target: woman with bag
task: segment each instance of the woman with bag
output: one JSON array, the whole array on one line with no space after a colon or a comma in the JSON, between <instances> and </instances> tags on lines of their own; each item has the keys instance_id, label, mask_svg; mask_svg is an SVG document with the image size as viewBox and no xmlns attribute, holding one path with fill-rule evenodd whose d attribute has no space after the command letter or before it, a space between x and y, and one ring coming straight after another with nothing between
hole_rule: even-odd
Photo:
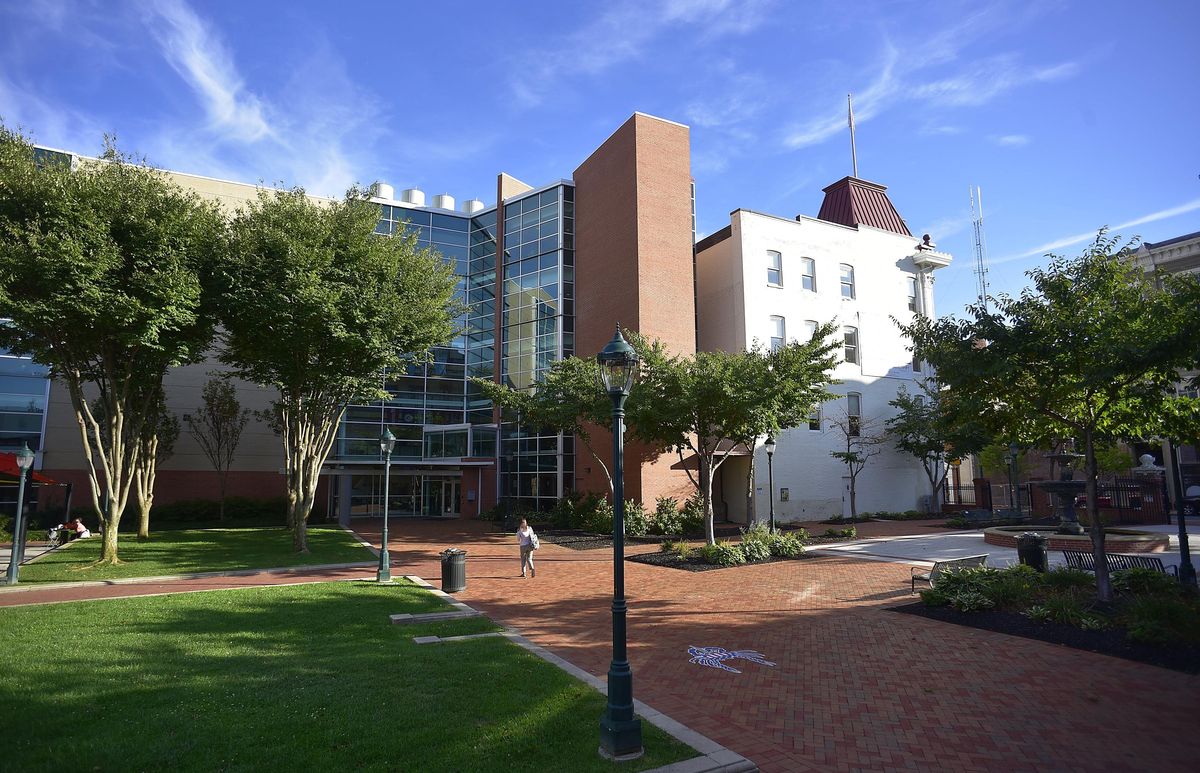
<instances>
[{"instance_id":1,"label":"woman with bag","mask_svg":"<svg viewBox=\"0 0 1200 773\"><path fill-rule=\"evenodd\" d=\"M522 519L516 534L520 549L521 563L521 577L526 577L526 567L528 567L529 576L535 577L536 573L534 568L533 553L540 546L538 538L528 523L526 519Z\"/></svg>"}]
</instances>

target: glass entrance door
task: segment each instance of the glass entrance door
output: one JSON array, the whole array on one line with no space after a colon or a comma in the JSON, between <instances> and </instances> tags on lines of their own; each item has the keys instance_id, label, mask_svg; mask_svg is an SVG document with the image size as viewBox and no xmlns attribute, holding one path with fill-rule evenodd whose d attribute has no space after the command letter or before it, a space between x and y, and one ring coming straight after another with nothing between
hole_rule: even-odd
<instances>
[{"instance_id":1,"label":"glass entrance door","mask_svg":"<svg viewBox=\"0 0 1200 773\"><path fill-rule=\"evenodd\" d=\"M442 510L441 515L458 515L460 492L460 481L457 479L448 479L443 482Z\"/></svg>"}]
</instances>

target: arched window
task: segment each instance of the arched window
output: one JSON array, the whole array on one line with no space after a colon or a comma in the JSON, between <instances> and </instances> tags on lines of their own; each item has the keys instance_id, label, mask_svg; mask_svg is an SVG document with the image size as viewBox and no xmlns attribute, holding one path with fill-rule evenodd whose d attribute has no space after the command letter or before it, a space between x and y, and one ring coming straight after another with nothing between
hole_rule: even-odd
<instances>
[{"instance_id":1,"label":"arched window","mask_svg":"<svg viewBox=\"0 0 1200 773\"><path fill-rule=\"evenodd\" d=\"M861 429L861 394L856 392L849 392L847 395L847 415L848 419L847 428L848 434L852 437L859 437Z\"/></svg>"},{"instance_id":2,"label":"arched window","mask_svg":"<svg viewBox=\"0 0 1200 773\"><path fill-rule=\"evenodd\" d=\"M844 340L844 362L858 364L859 362L859 345L858 328L849 326L843 328Z\"/></svg>"},{"instance_id":3,"label":"arched window","mask_svg":"<svg viewBox=\"0 0 1200 773\"><path fill-rule=\"evenodd\" d=\"M840 272L841 294L844 299L853 299L856 297L855 288L854 267L848 264L839 264Z\"/></svg>"}]
</instances>

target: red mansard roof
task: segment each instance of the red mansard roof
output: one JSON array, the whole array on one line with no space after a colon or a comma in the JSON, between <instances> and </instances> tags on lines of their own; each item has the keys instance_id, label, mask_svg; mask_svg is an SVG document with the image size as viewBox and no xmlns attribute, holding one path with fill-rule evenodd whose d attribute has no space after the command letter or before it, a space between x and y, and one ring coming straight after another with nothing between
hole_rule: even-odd
<instances>
[{"instance_id":1,"label":"red mansard roof","mask_svg":"<svg viewBox=\"0 0 1200 773\"><path fill-rule=\"evenodd\" d=\"M912 236L906 224L888 198L885 186L848 176L824 189L825 196L817 219L853 227L861 224L907 236Z\"/></svg>"}]
</instances>

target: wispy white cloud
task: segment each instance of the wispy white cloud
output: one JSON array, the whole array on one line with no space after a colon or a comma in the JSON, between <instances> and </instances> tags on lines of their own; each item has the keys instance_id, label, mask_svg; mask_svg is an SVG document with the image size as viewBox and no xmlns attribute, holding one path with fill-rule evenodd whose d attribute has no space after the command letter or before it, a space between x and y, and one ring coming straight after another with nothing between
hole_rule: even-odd
<instances>
[{"instance_id":1,"label":"wispy white cloud","mask_svg":"<svg viewBox=\"0 0 1200 773\"><path fill-rule=\"evenodd\" d=\"M898 107L926 110L975 107L983 105L1012 90L1032 84L1052 82L1074 76L1081 67L1076 61L1065 61L1044 65L1028 65L1011 53L993 56L965 65L960 61L960 54L977 39L1020 21L1002 18L1002 10L993 5L928 35L921 42L921 56L900 55L898 48L885 38L870 73L847 77L847 81L853 88L856 125L866 123L885 112ZM795 123L782 137L785 148L798 149L823 142L847 129L847 114L844 96L832 96L818 114ZM928 128L928 134L948 134L957 133L957 127L943 125ZM936 75L938 67L954 64L953 74L944 76Z\"/></svg>"},{"instance_id":2,"label":"wispy white cloud","mask_svg":"<svg viewBox=\"0 0 1200 773\"><path fill-rule=\"evenodd\" d=\"M1021 147L1029 144L1031 140L1027 135L1015 134L991 136L990 139L994 144L1004 147Z\"/></svg>"},{"instance_id":3,"label":"wispy white cloud","mask_svg":"<svg viewBox=\"0 0 1200 773\"><path fill-rule=\"evenodd\" d=\"M934 242L946 239L965 231L972 225L970 214L961 213L936 219L920 230L922 234L930 234Z\"/></svg>"},{"instance_id":4,"label":"wispy white cloud","mask_svg":"<svg viewBox=\"0 0 1200 773\"><path fill-rule=\"evenodd\" d=\"M101 123L93 116L75 109L50 102L34 88L14 82L0 71L0 117L9 128L18 128L30 134L35 141L43 145L71 150L83 148L98 152L104 130Z\"/></svg>"},{"instance_id":5,"label":"wispy white cloud","mask_svg":"<svg viewBox=\"0 0 1200 773\"><path fill-rule=\"evenodd\" d=\"M1024 252L991 260L990 264L1000 264L1018 261L1036 256L1041 256L1059 249L1094 240L1099 228L1095 230L1059 238ZM1157 211L1111 227L1110 231L1117 232L1149 223L1163 220L1200 210L1200 199L1195 199L1177 206Z\"/></svg>"},{"instance_id":6,"label":"wispy white cloud","mask_svg":"<svg viewBox=\"0 0 1200 773\"><path fill-rule=\"evenodd\" d=\"M246 142L259 140L273 133L266 117L262 101L246 88L236 69L232 55L217 34L182 0L153 0L149 6L151 13L150 27L158 41L168 63L186 81L202 100L212 128L228 135L230 139Z\"/></svg>"},{"instance_id":7,"label":"wispy white cloud","mask_svg":"<svg viewBox=\"0 0 1200 773\"><path fill-rule=\"evenodd\" d=\"M669 0L660 4L641 0L624 0L608 5L602 13L574 32L564 36L561 43L548 49L529 51L519 59L513 69L510 87L518 101L527 106L539 104L566 79L577 76L595 76L621 64L641 58L659 35L682 26L699 28L697 40L708 41L723 35L742 35L759 27L766 18L766 11L775 0Z\"/></svg>"}]
</instances>

